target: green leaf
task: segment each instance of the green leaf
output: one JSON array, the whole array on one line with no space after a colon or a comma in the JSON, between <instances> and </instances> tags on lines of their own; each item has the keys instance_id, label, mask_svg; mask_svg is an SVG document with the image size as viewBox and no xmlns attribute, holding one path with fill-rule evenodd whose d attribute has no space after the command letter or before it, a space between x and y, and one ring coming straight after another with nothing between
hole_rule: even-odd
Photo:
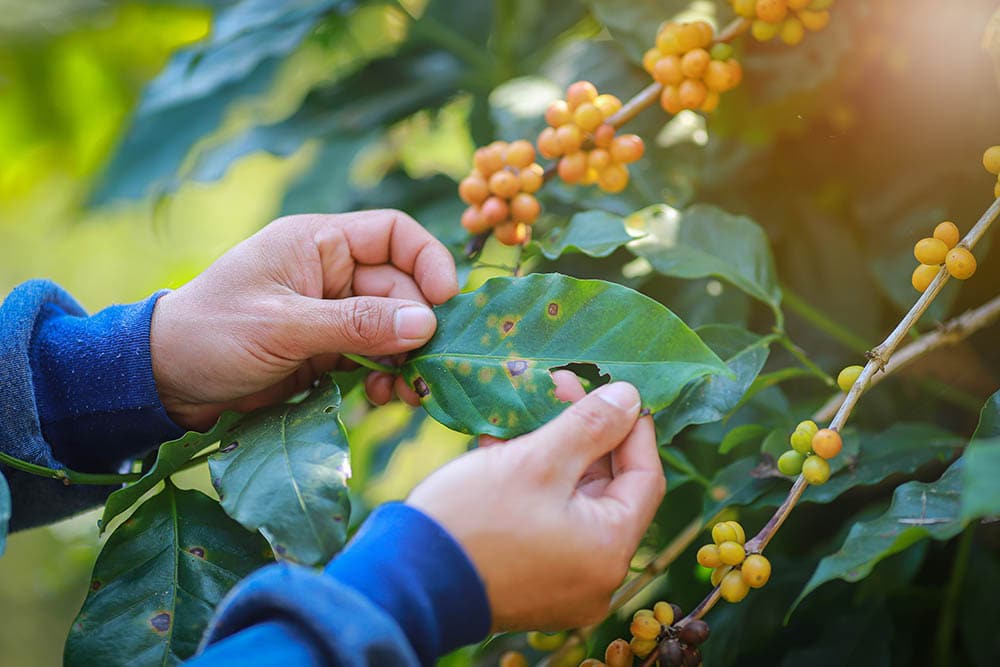
<instances>
[{"instance_id":1,"label":"green leaf","mask_svg":"<svg viewBox=\"0 0 1000 667\"><path fill-rule=\"evenodd\" d=\"M164 490L141 505L109 538L95 564L89 592L70 631L65 650L65 664L70 667L101 667L159 665L177 665L193 655L218 602L237 582L270 560L270 551L261 536L245 530L225 514L216 502L197 490L179 490L168 482Z\"/></svg>"},{"instance_id":2,"label":"green leaf","mask_svg":"<svg viewBox=\"0 0 1000 667\"><path fill-rule=\"evenodd\" d=\"M656 271L664 275L687 279L714 277L730 283L754 298L770 306L779 322L782 320L780 305L782 296L767 235L751 218L731 215L714 206L696 205L681 211L662 204L637 212L627 220L628 226L648 234L628 246L636 255L647 260Z\"/></svg>"},{"instance_id":3,"label":"green leaf","mask_svg":"<svg viewBox=\"0 0 1000 667\"><path fill-rule=\"evenodd\" d=\"M587 211L573 216L568 225L554 229L545 239L534 244L547 259L554 260L566 253L575 252L598 258L606 257L635 238L625 229L623 218L601 211Z\"/></svg>"},{"instance_id":4,"label":"green leaf","mask_svg":"<svg viewBox=\"0 0 1000 667\"><path fill-rule=\"evenodd\" d=\"M986 516L1000 515L1000 485L996 484L1000 476L1000 392L996 392L986 403L981 411L979 424L965 454L966 464L963 482L962 497L962 517L966 520L972 520Z\"/></svg>"},{"instance_id":5,"label":"green leaf","mask_svg":"<svg viewBox=\"0 0 1000 667\"><path fill-rule=\"evenodd\" d=\"M718 450L720 454L727 454L737 447L747 442L760 439L769 433L766 427L756 424L745 424L738 426L727 432L719 446Z\"/></svg>"},{"instance_id":6,"label":"green leaf","mask_svg":"<svg viewBox=\"0 0 1000 667\"><path fill-rule=\"evenodd\" d=\"M688 0L645 0L622 2L615 0L587 0L586 3L591 9L598 21L608 28L614 38L623 44L631 57L640 62L644 52L654 44L657 31L661 23L672 18L680 12L688 9L692 3Z\"/></svg>"},{"instance_id":7,"label":"green leaf","mask_svg":"<svg viewBox=\"0 0 1000 667\"><path fill-rule=\"evenodd\" d=\"M743 506L752 504L771 490L778 486L778 480L773 477L759 476L754 473L759 464L759 457L754 456L738 460L719 471L711 482L702 513L703 517L710 518L725 508L733 506Z\"/></svg>"},{"instance_id":8,"label":"green leaf","mask_svg":"<svg viewBox=\"0 0 1000 667\"><path fill-rule=\"evenodd\" d=\"M339 419L341 395L336 383L328 383L315 390L300 403L275 406L249 414L227 434L227 443L208 459L213 482L226 512L248 529L261 531L279 558L309 565L325 564L344 545L350 509L346 483L350 470L347 436Z\"/></svg>"},{"instance_id":9,"label":"green leaf","mask_svg":"<svg viewBox=\"0 0 1000 667\"><path fill-rule=\"evenodd\" d=\"M206 433L189 432L180 438L161 444L154 464L142 478L112 493L108 498L101 518L98 523L102 533L107 529L113 519L125 512L158 484L176 472L185 464L206 448L220 441L243 415L235 412L225 412L219 419L215 426Z\"/></svg>"},{"instance_id":10,"label":"green leaf","mask_svg":"<svg viewBox=\"0 0 1000 667\"><path fill-rule=\"evenodd\" d=\"M931 483L910 482L896 488L890 508L883 514L874 520L854 524L840 550L823 559L793 605L792 610L808 595L826 582L838 579L855 583L865 578L878 562L891 555L903 551L915 543L928 537L941 541L950 540L963 530L967 522L960 517L960 502L964 459L959 459L946 470L939 480Z\"/></svg>"},{"instance_id":11,"label":"green leaf","mask_svg":"<svg viewBox=\"0 0 1000 667\"><path fill-rule=\"evenodd\" d=\"M656 301L618 284L592 280L580 280L557 274L535 274L522 278L495 278L473 293L461 294L437 309L439 328L429 343L412 354L402 368L405 378L422 398L422 404L431 416L454 430L472 434L488 434L507 439L534 430L560 413L565 406L556 398L549 371L573 363L593 364L613 378L637 385L646 408L657 412L671 403L687 383L702 376L728 373L724 364L680 319Z\"/></svg>"},{"instance_id":12,"label":"green leaf","mask_svg":"<svg viewBox=\"0 0 1000 667\"><path fill-rule=\"evenodd\" d=\"M738 404L759 373L768 358L770 338L757 336L741 328L727 325L709 325L695 331L709 347L724 360L734 377L710 376L700 378L684 388L677 400L654 416L658 441L662 444L668 443L684 428L693 424L703 424L721 420Z\"/></svg>"},{"instance_id":13,"label":"green leaf","mask_svg":"<svg viewBox=\"0 0 1000 667\"><path fill-rule=\"evenodd\" d=\"M8 526L12 508L10 492L8 484L2 472L0 472L0 555L2 555L5 549Z\"/></svg>"}]
</instances>

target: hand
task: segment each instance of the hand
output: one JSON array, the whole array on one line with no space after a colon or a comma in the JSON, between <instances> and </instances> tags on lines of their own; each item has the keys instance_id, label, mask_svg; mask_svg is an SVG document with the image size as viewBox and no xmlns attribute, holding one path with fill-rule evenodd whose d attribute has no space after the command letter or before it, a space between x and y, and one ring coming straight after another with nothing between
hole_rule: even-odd
<instances>
[{"instance_id":1,"label":"hand","mask_svg":"<svg viewBox=\"0 0 1000 667\"><path fill-rule=\"evenodd\" d=\"M428 341L437 325L429 305L442 303L458 293L455 265L447 249L411 218L400 212L387 210L334 215L295 216L279 219L225 254L191 282L161 298L154 309L151 330L152 365L159 395L171 418L184 427L203 430L211 426L224 409L246 411L284 399L304 389L323 373L338 366L342 352L385 357L415 349ZM383 404L391 398L393 383L401 397L415 404L419 401L403 380L378 372L369 377L366 386L372 399Z\"/></svg>"},{"instance_id":2,"label":"hand","mask_svg":"<svg viewBox=\"0 0 1000 667\"><path fill-rule=\"evenodd\" d=\"M639 418L640 398L634 386L616 382L593 391L541 429L512 441L482 448L465 455L434 473L414 490L406 502L440 522L463 546L485 583L492 610L494 631L524 629L552 630L590 624L606 617L612 593L623 582L631 559L667 488L656 446L652 418ZM568 391L566 378L554 376L562 396L584 396L575 375Z\"/></svg>"}]
</instances>

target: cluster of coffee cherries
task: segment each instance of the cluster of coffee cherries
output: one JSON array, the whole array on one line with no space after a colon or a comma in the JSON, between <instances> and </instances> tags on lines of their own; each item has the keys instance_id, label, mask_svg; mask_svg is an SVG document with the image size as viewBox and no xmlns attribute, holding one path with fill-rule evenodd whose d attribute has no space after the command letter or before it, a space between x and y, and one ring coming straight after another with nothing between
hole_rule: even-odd
<instances>
[{"instance_id":1,"label":"cluster of coffee cherries","mask_svg":"<svg viewBox=\"0 0 1000 667\"><path fill-rule=\"evenodd\" d=\"M700 645L708 639L710 630L707 623L699 619L692 619L681 622L682 612L677 604L660 601L651 609L640 609L634 614L630 628L632 638L630 642L619 639L608 645L605 655L605 664L609 667L623 667L631 664L632 655L642 659L647 658L653 651L657 651L657 662L660 667L698 667L701 663Z\"/></svg>"},{"instance_id":2,"label":"cluster of coffee cherries","mask_svg":"<svg viewBox=\"0 0 1000 667\"><path fill-rule=\"evenodd\" d=\"M997 176L998 180L994 193L996 198L1000 198L1000 146L994 146L987 149L983 157L983 164L987 171L992 174Z\"/></svg>"},{"instance_id":3,"label":"cluster of coffee cherries","mask_svg":"<svg viewBox=\"0 0 1000 667\"><path fill-rule=\"evenodd\" d=\"M818 485L826 483L830 479L831 471L828 461L838 455L842 450L843 442L839 433L831 428L819 429L815 422L807 420L800 423L790 437L791 449L780 456L777 462L778 470L783 474L793 476L801 474L809 484Z\"/></svg>"},{"instance_id":4,"label":"cluster of coffee cherries","mask_svg":"<svg viewBox=\"0 0 1000 667\"><path fill-rule=\"evenodd\" d=\"M629 184L629 172L626 165L638 161L646 151L643 139L633 134L616 136L616 129L607 121L623 107L621 101L613 95L599 93L596 87L588 81L578 81L568 87L565 100L557 100L548 107L545 116L548 127L540 133L537 143L539 152L546 159L558 159L557 171L561 179L568 184L596 185L608 193L620 193Z\"/></svg>"},{"instance_id":5,"label":"cluster of coffee cherries","mask_svg":"<svg viewBox=\"0 0 1000 667\"><path fill-rule=\"evenodd\" d=\"M914 249L914 256L920 264L914 271L911 277L911 285L919 292L924 292L939 273L942 264L944 264L949 274L956 279L965 280L973 276L977 268L976 258L969 249L959 246L960 232L954 223L945 221L939 224L934 230L932 237L924 238L916 243Z\"/></svg>"},{"instance_id":6,"label":"cluster of coffee cherries","mask_svg":"<svg viewBox=\"0 0 1000 667\"><path fill-rule=\"evenodd\" d=\"M740 16L753 20L751 31L757 41L766 42L778 37L787 45L794 46L803 40L807 31L817 32L826 27L831 19L829 9L835 0L730 0L735 12Z\"/></svg>"},{"instance_id":7,"label":"cluster of coffee cherries","mask_svg":"<svg viewBox=\"0 0 1000 667\"><path fill-rule=\"evenodd\" d=\"M482 234L492 229L495 237L505 245L524 245L530 240L531 226L540 215L541 207L534 194L544 185L544 170L535 162L536 154L534 146L528 141L521 140L510 143L498 141L478 149L474 155L474 170L459 185L459 196L469 206L463 214L460 224L472 234Z\"/></svg>"},{"instance_id":8,"label":"cluster of coffee cherries","mask_svg":"<svg viewBox=\"0 0 1000 667\"><path fill-rule=\"evenodd\" d=\"M721 94L738 86L743 77L742 65L733 58L733 47L724 43L714 43L714 30L709 23L702 21L685 23L667 22L659 30L655 47L646 52L643 61L645 69L663 88L660 99L662 108L670 114L676 114L685 109L710 113L718 107Z\"/></svg>"},{"instance_id":9,"label":"cluster of coffee cherries","mask_svg":"<svg viewBox=\"0 0 1000 667\"><path fill-rule=\"evenodd\" d=\"M744 528L737 521L724 521L714 525L712 529L713 544L704 545L697 551L697 560L700 565L713 570L711 577L711 585L719 587L722 598L731 603L741 602L752 588L762 588L771 576L771 565L768 559L760 554L747 554L745 547L746 538Z\"/></svg>"}]
</instances>

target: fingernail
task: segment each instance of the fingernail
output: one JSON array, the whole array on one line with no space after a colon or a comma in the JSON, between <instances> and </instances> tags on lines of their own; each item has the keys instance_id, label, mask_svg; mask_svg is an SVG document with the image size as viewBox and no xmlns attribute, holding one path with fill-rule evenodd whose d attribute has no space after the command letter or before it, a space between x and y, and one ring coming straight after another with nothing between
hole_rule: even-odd
<instances>
[{"instance_id":1,"label":"fingernail","mask_svg":"<svg viewBox=\"0 0 1000 667\"><path fill-rule=\"evenodd\" d=\"M594 393L604 401L624 411L637 411L640 404L640 397L635 387L628 383L622 382L616 382L600 388Z\"/></svg>"},{"instance_id":2,"label":"fingernail","mask_svg":"<svg viewBox=\"0 0 1000 667\"><path fill-rule=\"evenodd\" d=\"M413 306L405 306L397 310L395 316L395 326L396 334L401 340L420 341L428 340L436 328L436 318L431 310L422 306L415 305Z\"/></svg>"}]
</instances>

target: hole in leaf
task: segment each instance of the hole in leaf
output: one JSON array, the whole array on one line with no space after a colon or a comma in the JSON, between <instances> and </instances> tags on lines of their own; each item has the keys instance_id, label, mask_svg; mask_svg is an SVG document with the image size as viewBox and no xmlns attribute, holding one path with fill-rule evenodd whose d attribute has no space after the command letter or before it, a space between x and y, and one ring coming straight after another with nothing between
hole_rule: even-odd
<instances>
[{"instance_id":1,"label":"hole in leaf","mask_svg":"<svg viewBox=\"0 0 1000 667\"><path fill-rule=\"evenodd\" d=\"M575 374L580 380L583 385L585 390L589 392L603 385L610 383L612 379L610 375L601 373L597 365L592 363L571 363L561 366L550 368L550 372L561 370L567 370Z\"/></svg>"}]
</instances>

